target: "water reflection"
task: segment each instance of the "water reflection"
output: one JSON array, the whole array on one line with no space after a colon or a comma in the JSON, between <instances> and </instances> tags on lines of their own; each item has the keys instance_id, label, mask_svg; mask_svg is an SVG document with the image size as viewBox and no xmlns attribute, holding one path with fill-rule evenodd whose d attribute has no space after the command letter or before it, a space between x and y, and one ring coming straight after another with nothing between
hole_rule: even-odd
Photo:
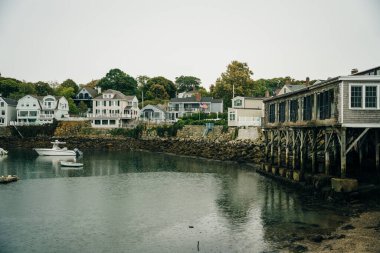
<instances>
[{"instance_id":1,"label":"water reflection","mask_svg":"<svg viewBox=\"0 0 380 253\"><path fill-rule=\"evenodd\" d=\"M10 150L10 154L0 162L0 174L18 174L23 181L14 184L0 187L0 198L2 202L0 209L0 247L7 252L23 252L27 251L44 252L48 250L56 252L196 252L196 241L200 241L203 252L259 252L278 248L289 239L290 234L305 234L334 229L337 223L345 218L334 212L319 208L313 199L305 198L291 190L261 176L242 165L144 152L105 152L96 151L84 154L80 161L84 165L82 170L66 170L60 167L59 161L73 159L68 157L39 157L30 150ZM23 238L22 242L11 238ZM189 225L193 225L194 229L189 229Z\"/></svg>"}]
</instances>

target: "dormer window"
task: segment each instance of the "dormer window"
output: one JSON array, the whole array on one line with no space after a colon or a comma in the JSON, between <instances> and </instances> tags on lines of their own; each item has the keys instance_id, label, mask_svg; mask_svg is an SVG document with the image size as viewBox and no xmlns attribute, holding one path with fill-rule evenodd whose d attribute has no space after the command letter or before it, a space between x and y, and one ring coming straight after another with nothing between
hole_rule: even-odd
<instances>
[{"instance_id":1,"label":"dormer window","mask_svg":"<svg viewBox=\"0 0 380 253\"><path fill-rule=\"evenodd\" d=\"M236 106L242 106L242 99L238 99L234 100L234 106L238 107Z\"/></svg>"}]
</instances>

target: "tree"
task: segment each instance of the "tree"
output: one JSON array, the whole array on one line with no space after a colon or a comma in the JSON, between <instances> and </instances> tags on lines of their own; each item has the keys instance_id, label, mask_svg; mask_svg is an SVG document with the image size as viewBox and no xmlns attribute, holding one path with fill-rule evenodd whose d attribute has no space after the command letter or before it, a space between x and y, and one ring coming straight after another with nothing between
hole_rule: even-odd
<instances>
[{"instance_id":1,"label":"tree","mask_svg":"<svg viewBox=\"0 0 380 253\"><path fill-rule=\"evenodd\" d=\"M137 76L136 80L137 78L138 87L142 87L146 85L147 82L150 78L148 76L144 75L139 75L141 76Z\"/></svg>"},{"instance_id":2,"label":"tree","mask_svg":"<svg viewBox=\"0 0 380 253\"><path fill-rule=\"evenodd\" d=\"M77 108L78 108L78 112L84 114L82 113L86 113L88 111L88 107L84 101L80 101L80 102Z\"/></svg>"},{"instance_id":3,"label":"tree","mask_svg":"<svg viewBox=\"0 0 380 253\"><path fill-rule=\"evenodd\" d=\"M49 84L41 81L40 81L34 84L36 89L35 90L37 95L40 96L53 95L54 93L53 87L52 89Z\"/></svg>"},{"instance_id":4,"label":"tree","mask_svg":"<svg viewBox=\"0 0 380 253\"><path fill-rule=\"evenodd\" d=\"M221 76L216 80L215 84L212 88L212 94L215 98L219 98L223 99L224 109L231 107L231 100L233 96L233 89L235 92L235 96L253 96L254 92L254 82L252 78L253 73L248 67L247 63L243 63L236 61L232 61L227 67L227 71L221 74Z\"/></svg>"},{"instance_id":5,"label":"tree","mask_svg":"<svg viewBox=\"0 0 380 253\"><path fill-rule=\"evenodd\" d=\"M3 97L9 97L9 95L18 91L19 89L19 85L17 85L21 82L15 79L7 78L1 78L0 76L0 93L1 93Z\"/></svg>"},{"instance_id":6,"label":"tree","mask_svg":"<svg viewBox=\"0 0 380 253\"><path fill-rule=\"evenodd\" d=\"M64 81L60 86L68 88L66 87L72 87L75 95L76 94L77 94L79 90L79 86L71 79L68 79Z\"/></svg>"},{"instance_id":7,"label":"tree","mask_svg":"<svg viewBox=\"0 0 380 253\"><path fill-rule=\"evenodd\" d=\"M143 89L144 93L144 98L146 93L146 99L166 99L175 97L177 89L176 88L175 84L171 81L161 76L160 76L149 79ZM161 85L165 92L161 92L161 87L157 87Z\"/></svg>"},{"instance_id":8,"label":"tree","mask_svg":"<svg viewBox=\"0 0 380 253\"><path fill-rule=\"evenodd\" d=\"M201 80L199 78L192 76L185 76L181 75L183 76L177 77L175 79L175 83L177 86L177 91L179 92L183 92L190 91L194 89L198 90L201 84Z\"/></svg>"},{"instance_id":9,"label":"tree","mask_svg":"<svg viewBox=\"0 0 380 253\"><path fill-rule=\"evenodd\" d=\"M91 81L84 85L82 86L85 87L94 88L98 85L99 81L100 80L91 80Z\"/></svg>"},{"instance_id":10,"label":"tree","mask_svg":"<svg viewBox=\"0 0 380 253\"><path fill-rule=\"evenodd\" d=\"M135 95L136 93L137 85L137 81L132 77L128 75L119 69L111 69L106 75L106 76L101 79L98 84L98 86L102 88L102 90L112 89L117 90L127 95Z\"/></svg>"}]
</instances>

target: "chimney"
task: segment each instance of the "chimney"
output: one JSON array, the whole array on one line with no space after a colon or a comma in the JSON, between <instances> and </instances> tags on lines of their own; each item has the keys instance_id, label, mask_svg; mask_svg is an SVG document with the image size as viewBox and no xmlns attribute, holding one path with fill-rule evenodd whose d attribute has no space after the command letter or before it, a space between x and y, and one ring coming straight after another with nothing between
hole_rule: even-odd
<instances>
[{"instance_id":1,"label":"chimney","mask_svg":"<svg viewBox=\"0 0 380 253\"><path fill-rule=\"evenodd\" d=\"M98 94L102 93L101 92L101 87L98 86L94 88L97 90Z\"/></svg>"},{"instance_id":2,"label":"chimney","mask_svg":"<svg viewBox=\"0 0 380 253\"><path fill-rule=\"evenodd\" d=\"M310 78L308 77L306 77L305 84L307 86L309 86L310 80Z\"/></svg>"},{"instance_id":3,"label":"chimney","mask_svg":"<svg viewBox=\"0 0 380 253\"><path fill-rule=\"evenodd\" d=\"M195 95L196 101L199 102L201 101L201 95L198 91Z\"/></svg>"},{"instance_id":4,"label":"chimney","mask_svg":"<svg viewBox=\"0 0 380 253\"><path fill-rule=\"evenodd\" d=\"M351 75L358 73L358 69L357 68L353 68L351 71Z\"/></svg>"},{"instance_id":5,"label":"chimney","mask_svg":"<svg viewBox=\"0 0 380 253\"><path fill-rule=\"evenodd\" d=\"M265 96L266 98L270 97L269 91L267 89L265 92Z\"/></svg>"}]
</instances>

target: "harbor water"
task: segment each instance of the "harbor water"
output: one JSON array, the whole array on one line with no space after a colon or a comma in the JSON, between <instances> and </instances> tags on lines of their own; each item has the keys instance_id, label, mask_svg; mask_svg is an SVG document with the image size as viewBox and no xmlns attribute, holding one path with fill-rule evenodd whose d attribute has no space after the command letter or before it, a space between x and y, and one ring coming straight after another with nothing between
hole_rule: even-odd
<instances>
[{"instance_id":1,"label":"harbor water","mask_svg":"<svg viewBox=\"0 0 380 253\"><path fill-rule=\"evenodd\" d=\"M291 237L299 236L306 237L312 234L329 233L348 219L340 210L324 206L319 200L283 186L258 174L250 167L233 163L212 161L187 157L136 151L102 151L86 152L78 161L85 165L82 169L72 169L59 166L59 161L71 159L66 157L38 157L33 150L10 150L8 156L0 157L0 175L18 175L21 180L17 182L0 186L0 252L187 252L251 252L268 252L280 250L287 246Z\"/></svg>"}]
</instances>

